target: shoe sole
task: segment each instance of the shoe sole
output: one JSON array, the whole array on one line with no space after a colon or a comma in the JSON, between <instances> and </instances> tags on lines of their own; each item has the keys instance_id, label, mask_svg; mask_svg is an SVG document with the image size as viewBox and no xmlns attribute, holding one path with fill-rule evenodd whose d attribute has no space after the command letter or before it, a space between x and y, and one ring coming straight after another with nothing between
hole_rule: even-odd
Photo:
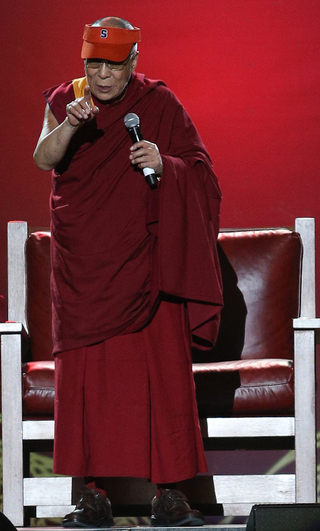
<instances>
[{"instance_id":1,"label":"shoe sole","mask_svg":"<svg viewBox=\"0 0 320 531\"><path fill-rule=\"evenodd\" d=\"M168 522L159 518L153 517L152 515L151 520L151 526L155 527L159 526L160 527L193 526L203 526L204 524L204 520L191 515L190 515L178 521L173 522L173 521Z\"/></svg>"}]
</instances>

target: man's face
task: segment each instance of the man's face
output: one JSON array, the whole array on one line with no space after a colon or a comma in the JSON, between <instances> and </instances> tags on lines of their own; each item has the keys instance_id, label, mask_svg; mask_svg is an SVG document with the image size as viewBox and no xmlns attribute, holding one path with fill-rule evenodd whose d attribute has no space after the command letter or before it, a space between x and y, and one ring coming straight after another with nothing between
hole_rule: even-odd
<instances>
[{"instance_id":1,"label":"man's face","mask_svg":"<svg viewBox=\"0 0 320 531\"><path fill-rule=\"evenodd\" d=\"M138 53L135 53L122 63L123 68L120 70L113 70L112 67L113 67L112 63L101 59L88 59L86 62L85 71L88 83L92 93L98 100L105 102L110 102L119 99L124 95L133 70L135 69L138 58Z\"/></svg>"}]
</instances>

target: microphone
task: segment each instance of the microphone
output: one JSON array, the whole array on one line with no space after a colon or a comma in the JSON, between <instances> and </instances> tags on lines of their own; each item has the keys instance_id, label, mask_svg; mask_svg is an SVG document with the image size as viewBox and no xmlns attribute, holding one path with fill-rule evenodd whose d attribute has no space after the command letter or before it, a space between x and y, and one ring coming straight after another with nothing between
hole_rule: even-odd
<instances>
[{"instance_id":1,"label":"microphone","mask_svg":"<svg viewBox=\"0 0 320 531\"><path fill-rule=\"evenodd\" d=\"M125 126L129 132L132 142L135 143L143 140L143 138L140 127L140 121L138 116L134 113L130 113L125 116L124 121ZM155 172L152 168L147 167L142 169L142 171L145 177L146 181L149 186L151 190L157 189L157 180Z\"/></svg>"}]
</instances>

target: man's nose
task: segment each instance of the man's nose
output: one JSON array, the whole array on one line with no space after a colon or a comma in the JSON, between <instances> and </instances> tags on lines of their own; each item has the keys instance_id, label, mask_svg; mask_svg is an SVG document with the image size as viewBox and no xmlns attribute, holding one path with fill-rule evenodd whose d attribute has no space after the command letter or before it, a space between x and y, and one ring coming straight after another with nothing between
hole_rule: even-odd
<instances>
[{"instance_id":1,"label":"man's nose","mask_svg":"<svg viewBox=\"0 0 320 531\"><path fill-rule=\"evenodd\" d=\"M111 71L107 64L103 62L101 66L100 67L99 71L99 75L101 78L105 78L110 77L111 73Z\"/></svg>"}]
</instances>

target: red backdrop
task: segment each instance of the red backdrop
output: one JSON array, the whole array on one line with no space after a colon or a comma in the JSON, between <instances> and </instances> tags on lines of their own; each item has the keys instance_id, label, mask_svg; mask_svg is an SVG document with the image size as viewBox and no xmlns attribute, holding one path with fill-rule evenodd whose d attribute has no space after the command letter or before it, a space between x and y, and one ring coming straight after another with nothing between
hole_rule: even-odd
<instances>
[{"instance_id":1,"label":"red backdrop","mask_svg":"<svg viewBox=\"0 0 320 531\"><path fill-rule=\"evenodd\" d=\"M44 105L42 89L83 74L83 65L79 56L84 24L106 15L118 15L143 28L138 69L151 77L164 79L179 97L195 122L211 154L224 196L221 223L223 227L243 227L292 225L296 216L318 216L319 174L319 156L320 6L319 0L204 0L143 1L133 0L86 1L45 0L12 0L1 7L2 78L1 83L1 161L0 256L0 293L6 295L6 221L14 219L27 220L31 226L47 226L50 174L40 171L33 164L32 155L42 124ZM318 242L318 273L320 269L320 246Z\"/></svg>"},{"instance_id":2,"label":"red backdrop","mask_svg":"<svg viewBox=\"0 0 320 531\"><path fill-rule=\"evenodd\" d=\"M44 105L42 91L46 88L84 74L80 51L84 24L106 15L118 15L143 28L138 69L151 78L162 78L181 100L196 124L211 154L224 196L221 221L223 227L293 226L295 216L317 217L317 230L320 235L319 195L320 81L320 0L148 0L115 0L90 2L86 0L12 0L1 4L1 134L0 271L0 294L6 295L6 222L14 219L27 220L32 227L49 226L48 201L51 174L39 171L34 165L32 155L42 124ZM320 240L317 236L317 278L320 273ZM254 462L261 467L261 457L259 452ZM247 468L247 460L243 460L243 469Z\"/></svg>"}]
</instances>

